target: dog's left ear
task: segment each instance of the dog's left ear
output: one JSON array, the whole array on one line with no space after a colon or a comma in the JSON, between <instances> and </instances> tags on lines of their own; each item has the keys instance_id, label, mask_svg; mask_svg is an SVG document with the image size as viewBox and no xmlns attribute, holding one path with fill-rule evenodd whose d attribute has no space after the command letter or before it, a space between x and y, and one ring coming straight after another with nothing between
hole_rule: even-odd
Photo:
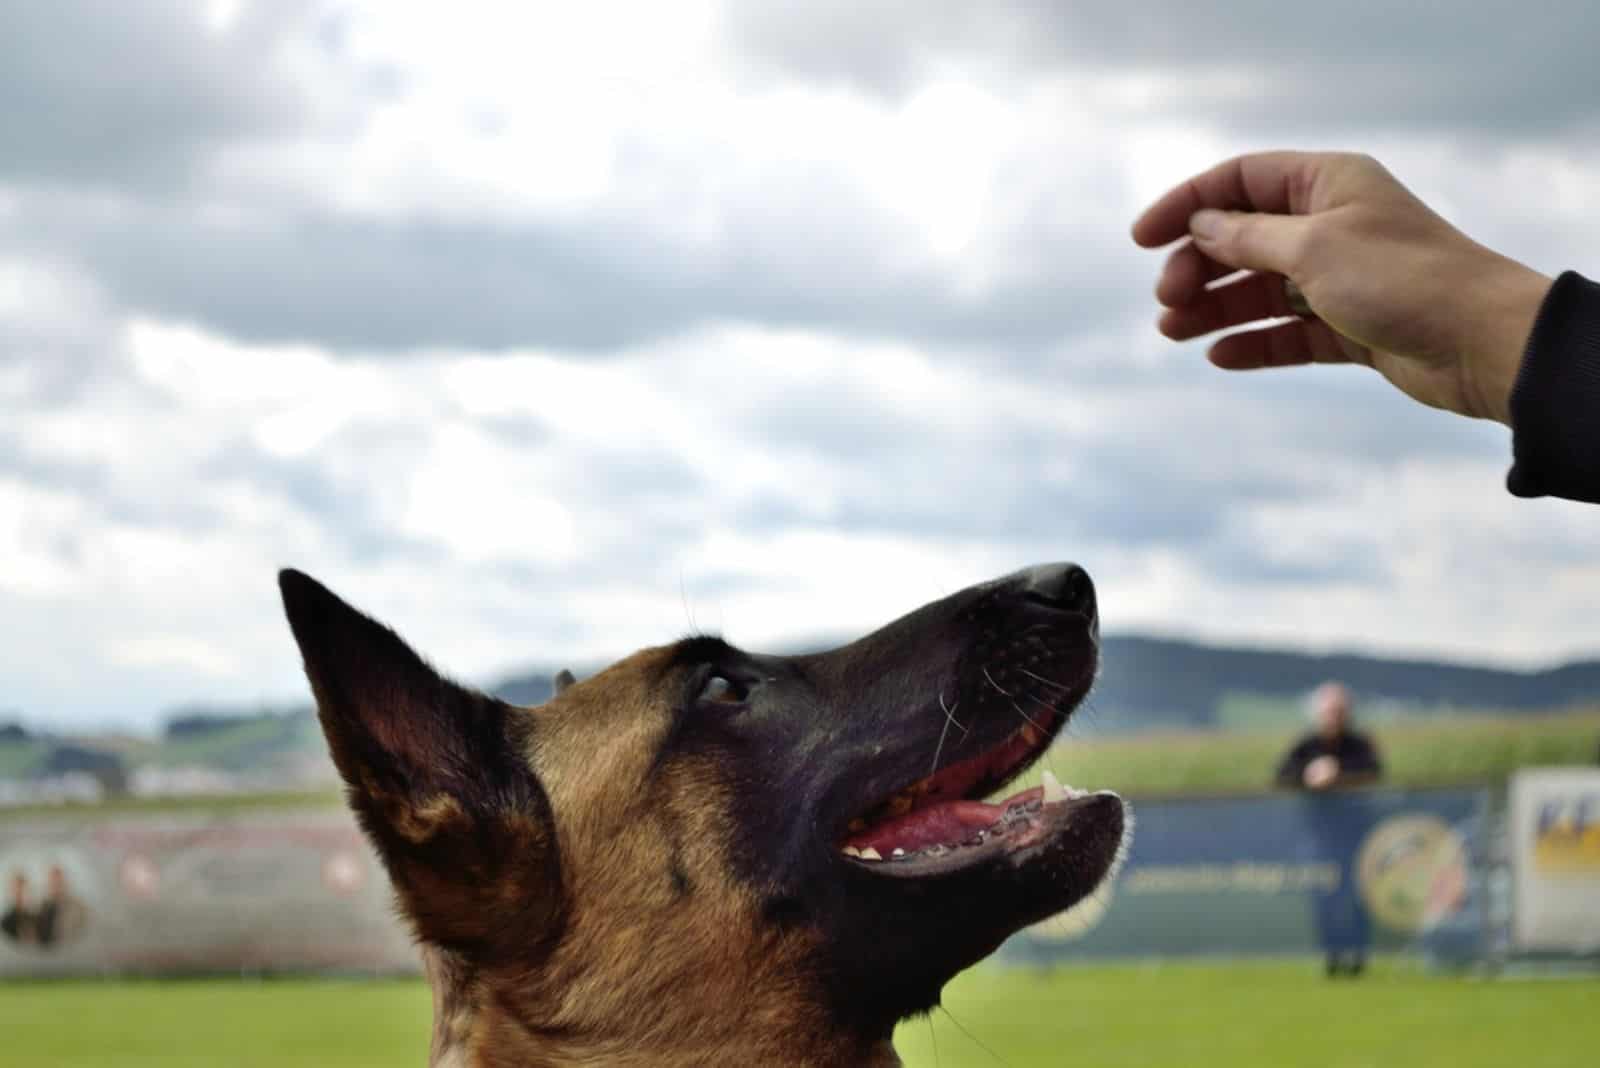
<instances>
[{"instance_id":1,"label":"dog's left ear","mask_svg":"<svg viewBox=\"0 0 1600 1068\"><path fill-rule=\"evenodd\" d=\"M554 935L562 910L560 866L549 802L525 759L532 725L529 714L442 678L388 628L358 612L307 575L287 569L278 575L285 609L317 701L319 717L352 806L383 859L405 910L423 940L479 959L500 950L525 953Z\"/></svg>"}]
</instances>

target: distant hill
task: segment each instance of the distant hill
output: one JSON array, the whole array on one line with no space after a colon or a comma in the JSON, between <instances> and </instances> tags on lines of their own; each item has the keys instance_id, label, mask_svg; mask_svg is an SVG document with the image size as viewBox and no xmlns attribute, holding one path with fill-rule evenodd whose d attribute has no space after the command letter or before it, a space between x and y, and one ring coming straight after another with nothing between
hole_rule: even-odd
<instances>
[{"instance_id":1,"label":"distant hill","mask_svg":"<svg viewBox=\"0 0 1600 1068\"><path fill-rule=\"evenodd\" d=\"M162 737L156 739L122 734L57 734L30 731L0 735L0 805L83 798L80 790L67 789L73 776L91 776L99 785L100 796L239 793L323 788L337 782L313 709L309 705L278 709L244 708L221 706L175 710Z\"/></svg>"},{"instance_id":2,"label":"distant hill","mask_svg":"<svg viewBox=\"0 0 1600 1068\"><path fill-rule=\"evenodd\" d=\"M1388 722L1412 721L1440 715L1520 715L1600 706L1600 661L1577 662L1542 671L1521 671L1424 660L1219 646L1178 639L1123 635L1105 638L1100 678L1079 720L1078 737L1123 735L1162 729L1287 728L1300 723L1302 697L1320 682L1338 678L1355 690L1362 718ZM0 732L0 786L16 791L70 771L96 770L114 763L133 793L184 790L265 790L328 786L337 780L309 702L283 708L192 706L172 709L163 737L55 735L10 725ZM520 705L538 705L551 697L554 671L534 670L489 687L499 697Z\"/></svg>"},{"instance_id":3,"label":"distant hill","mask_svg":"<svg viewBox=\"0 0 1600 1068\"><path fill-rule=\"evenodd\" d=\"M1600 660L1579 661L1547 670L1530 672L1417 659L1394 659L1352 654L1315 654L1271 649L1211 645L1188 640L1115 634L1104 638L1101 673L1090 700L1092 728L1098 733L1123 733L1156 728L1186 727L1199 728L1279 725L1296 720L1302 697L1325 680L1339 679L1352 689L1364 706L1363 714L1383 719L1481 712L1535 713L1600 703ZM550 699L554 672L539 671L506 679L492 691L512 703L531 705ZM818 641L807 648L826 647Z\"/></svg>"},{"instance_id":4,"label":"distant hill","mask_svg":"<svg viewBox=\"0 0 1600 1068\"><path fill-rule=\"evenodd\" d=\"M1535 713L1600 702L1600 661L1587 660L1539 671L1522 671L1416 659L1395 659L1349 654L1319 654L1208 645L1184 640L1134 636L1112 636L1105 639L1101 677L1092 695L1096 727L1109 731L1165 725L1204 727L1250 725L1250 703L1297 706L1298 700L1323 681L1338 679L1350 687L1370 714L1393 718L1479 711Z\"/></svg>"},{"instance_id":5,"label":"distant hill","mask_svg":"<svg viewBox=\"0 0 1600 1068\"><path fill-rule=\"evenodd\" d=\"M508 679L491 688L492 693L503 700L515 705L530 706L541 704L550 699L554 692L554 671L549 672L537 672Z\"/></svg>"}]
</instances>

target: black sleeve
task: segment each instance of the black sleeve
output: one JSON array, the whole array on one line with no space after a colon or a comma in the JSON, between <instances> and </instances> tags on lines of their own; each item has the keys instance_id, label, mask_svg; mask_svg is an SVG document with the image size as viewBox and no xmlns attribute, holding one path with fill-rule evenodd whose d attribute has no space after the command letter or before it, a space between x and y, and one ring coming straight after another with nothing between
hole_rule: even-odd
<instances>
[{"instance_id":1,"label":"black sleeve","mask_svg":"<svg viewBox=\"0 0 1600 1068\"><path fill-rule=\"evenodd\" d=\"M1341 761L1342 771L1353 773L1370 773L1374 775L1381 775L1381 762L1376 748L1370 740L1364 736L1351 736L1349 745Z\"/></svg>"},{"instance_id":2,"label":"black sleeve","mask_svg":"<svg viewBox=\"0 0 1600 1068\"><path fill-rule=\"evenodd\" d=\"M1301 741L1293 746L1281 760L1275 774L1275 781L1278 786L1297 788L1303 787L1304 770L1308 760L1305 741Z\"/></svg>"},{"instance_id":3,"label":"black sleeve","mask_svg":"<svg viewBox=\"0 0 1600 1068\"><path fill-rule=\"evenodd\" d=\"M1571 270L1560 275L1545 297L1535 321L1509 402L1514 461L1507 478L1507 490L1520 497L1557 496L1590 503L1600 503L1600 286Z\"/></svg>"}]
</instances>

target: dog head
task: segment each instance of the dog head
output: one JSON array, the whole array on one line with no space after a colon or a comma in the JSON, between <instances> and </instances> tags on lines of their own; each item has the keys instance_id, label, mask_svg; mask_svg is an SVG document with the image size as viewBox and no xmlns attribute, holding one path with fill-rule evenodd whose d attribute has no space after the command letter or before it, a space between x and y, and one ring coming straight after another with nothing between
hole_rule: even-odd
<instances>
[{"instance_id":1,"label":"dog head","mask_svg":"<svg viewBox=\"0 0 1600 1068\"><path fill-rule=\"evenodd\" d=\"M869 1043L885 1040L897 1020L935 1004L944 983L1017 930L1078 902L1108 875L1123 839L1124 805L1112 794L1083 794L1054 783L986 803L1044 752L1089 688L1097 666L1097 615L1089 577L1072 565L1046 565L961 591L838 650L789 658L744 652L716 638L695 637L635 654L532 709L515 708L442 679L395 636L298 572L283 572L280 585L335 761L418 936L522 1029L639 1047L744 1029L827 1031Z\"/></svg>"}]
</instances>

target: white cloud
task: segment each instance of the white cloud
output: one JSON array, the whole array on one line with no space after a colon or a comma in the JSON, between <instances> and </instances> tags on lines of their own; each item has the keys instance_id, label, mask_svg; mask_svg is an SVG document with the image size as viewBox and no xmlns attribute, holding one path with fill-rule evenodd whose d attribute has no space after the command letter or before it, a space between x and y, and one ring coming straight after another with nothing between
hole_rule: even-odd
<instances>
[{"instance_id":1,"label":"white cloud","mask_svg":"<svg viewBox=\"0 0 1600 1068\"><path fill-rule=\"evenodd\" d=\"M181 699L287 699L303 692L271 578L276 567L298 565L392 622L443 665L478 681L533 662L586 663L701 626L757 646L865 630L944 592L1041 559L1078 558L1097 576L1107 626L1537 661L1581 651L1600 580L1587 564L1585 511L1503 495L1504 434L1417 410L1360 370L1224 377L1154 336L1149 290L1159 263L1124 236L1136 208L1190 172L1254 144L1217 102L1247 98L1265 75L1245 62L1190 65L1133 47L1067 63L1050 40L1017 52L1018 19L972 35L952 10L870 15L913 49L873 80L839 33L863 22L777 27L817 35L775 68L721 5L526 7L370 3L269 8L260 3L130 8L126 34L197 59L122 72L162 101L207 92L190 130L174 108L118 110L141 166L111 156L68 119L102 113L104 97L44 82L83 105L0 166L0 560L0 670L32 718L149 721ZM1600 163L1580 139L1496 135L1491 122L1388 124L1359 146L1328 116L1308 113L1283 139L1371 149L1469 230L1547 270L1592 264L1600 228L1587 203Z\"/></svg>"},{"instance_id":2,"label":"white cloud","mask_svg":"<svg viewBox=\"0 0 1600 1068\"><path fill-rule=\"evenodd\" d=\"M238 675L239 665L232 651L221 645L216 638L205 639L187 635L148 635L112 641L105 650L105 660L112 665L140 668L171 668L193 675L229 678Z\"/></svg>"}]
</instances>

